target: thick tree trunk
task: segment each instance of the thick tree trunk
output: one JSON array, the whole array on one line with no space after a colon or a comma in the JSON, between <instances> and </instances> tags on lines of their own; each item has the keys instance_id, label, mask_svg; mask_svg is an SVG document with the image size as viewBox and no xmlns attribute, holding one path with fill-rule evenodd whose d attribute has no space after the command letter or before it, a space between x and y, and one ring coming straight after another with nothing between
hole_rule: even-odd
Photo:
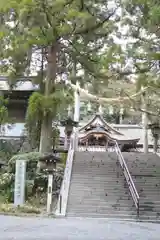
<instances>
[{"instance_id":1,"label":"thick tree trunk","mask_svg":"<svg viewBox=\"0 0 160 240\"><path fill-rule=\"evenodd\" d=\"M153 147L154 153L156 153L158 148L158 138L159 137L155 136L154 136L153 140L154 138L154 143Z\"/></svg>"},{"instance_id":2,"label":"thick tree trunk","mask_svg":"<svg viewBox=\"0 0 160 240\"><path fill-rule=\"evenodd\" d=\"M55 45L48 47L48 53L47 58L48 64L46 81L45 82L45 91L44 95L47 96L48 96L52 93L53 94L55 90L55 81L57 69L57 60L58 44L55 44ZM47 152L51 152L52 146L52 126L53 116L51 113L45 112L44 111L42 123L41 130L40 146L39 151L42 153Z\"/></svg>"},{"instance_id":3,"label":"thick tree trunk","mask_svg":"<svg viewBox=\"0 0 160 240\"><path fill-rule=\"evenodd\" d=\"M44 115L42 124L41 128L40 145L39 150L41 153L50 152L51 152L52 138L52 115L51 117L48 113L47 116L45 116Z\"/></svg>"}]
</instances>

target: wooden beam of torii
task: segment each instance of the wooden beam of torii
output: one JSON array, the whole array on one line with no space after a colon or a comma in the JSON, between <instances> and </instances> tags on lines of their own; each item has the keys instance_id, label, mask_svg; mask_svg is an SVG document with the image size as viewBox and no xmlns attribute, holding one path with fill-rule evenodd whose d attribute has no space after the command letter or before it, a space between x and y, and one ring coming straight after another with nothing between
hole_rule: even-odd
<instances>
[{"instance_id":1,"label":"wooden beam of torii","mask_svg":"<svg viewBox=\"0 0 160 240\"><path fill-rule=\"evenodd\" d=\"M137 93L134 94L130 96L125 97L111 98L98 97L93 95L89 93L88 92L87 90L83 89L80 87L78 81L76 85L72 84L71 82L67 81L67 84L71 86L71 87L74 91L78 91L79 93L80 94L81 94L91 100L94 101L101 103L122 103L129 100L136 98L136 97L141 95L143 93L149 88L147 87L146 87L141 90Z\"/></svg>"}]
</instances>

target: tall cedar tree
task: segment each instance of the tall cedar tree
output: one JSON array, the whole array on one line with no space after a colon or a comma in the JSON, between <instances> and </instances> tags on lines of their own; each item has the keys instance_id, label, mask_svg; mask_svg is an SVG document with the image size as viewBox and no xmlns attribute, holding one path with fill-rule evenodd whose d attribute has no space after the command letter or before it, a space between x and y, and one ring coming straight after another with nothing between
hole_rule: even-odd
<instances>
[{"instance_id":1,"label":"tall cedar tree","mask_svg":"<svg viewBox=\"0 0 160 240\"><path fill-rule=\"evenodd\" d=\"M55 115L56 109L55 105L59 103L59 92L57 92L57 79L61 78L62 74L71 72L74 63L87 72L88 76L92 76L92 78L107 80L108 76L104 72L100 63L101 58L100 54L95 54L98 52L100 53L105 44L109 43L109 37L116 27L115 23L120 20L117 14L118 0L111 9L110 1L102 0L93 0L91 1L77 0L0 0L0 28L0 51L3 70L11 76L11 86L16 82L17 78L25 75L32 74L34 58L39 58L44 65L44 69L41 84L42 86L41 91L42 97L39 102L35 107L43 109L41 113L42 122L41 125L40 150L42 152L50 151L51 145L52 122ZM36 67L35 71L40 74ZM38 94L36 98L41 97ZM40 85L40 77L38 82ZM35 110L33 105L33 111Z\"/></svg>"}]
</instances>

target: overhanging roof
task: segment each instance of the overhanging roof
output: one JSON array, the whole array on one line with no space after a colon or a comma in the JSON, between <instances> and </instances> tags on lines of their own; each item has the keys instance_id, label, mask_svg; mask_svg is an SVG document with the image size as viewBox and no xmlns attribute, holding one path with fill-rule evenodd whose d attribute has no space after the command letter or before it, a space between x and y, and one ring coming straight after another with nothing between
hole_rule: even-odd
<instances>
[{"instance_id":1,"label":"overhanging roof","mask_svg":"<svg viewBox=\"0 0 160 240\"><path fill-rule=\"evenodd\" d=\"M122 133L115 129L105 121L101 114L97 113L88 123L79 129L79 132L81 132L85 130L85 129L91 125L98 125L103 126L109 130L110 131L114 132L119 135L123 135Z\"/></svg>"},{"instance_id":2,"label":"overhanging roof","mask_svg":"<svg viewBox=\"0 0 160 240\"><path fill-rule=\"evenodd\" d=\"M111 140L115 140L119 142L138 142L140 138L131 137L127 137L129 136L123 134L119 131L114 128L106 122L100 113L97 113L89 122L79 129L79 137L80 139L84 139L88 137L89 135L93 134L93 135L97 133L101 133L108 137ZM92 128L88 130L86 129L90 127L92 126Z\"/></svg>"}]
</instances>

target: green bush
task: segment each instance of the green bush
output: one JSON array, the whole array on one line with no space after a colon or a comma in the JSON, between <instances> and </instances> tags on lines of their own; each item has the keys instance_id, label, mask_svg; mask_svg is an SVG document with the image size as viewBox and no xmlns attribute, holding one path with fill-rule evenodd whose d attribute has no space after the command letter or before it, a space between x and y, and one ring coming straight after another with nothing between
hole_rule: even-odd
<instances>
[{"instance_id":1,"label":"green bush","mask_svg":"<svg viewBox=\"0 0 160 240\"><path fill-rule=\"evenodd\" d=\"M26 176L25 195L25 199L27 202L30 198L35 197L40 200L40 196L45 193L47 192L48 180L48 176L45 172L41 171L42 172L37 172L37 164L39 160L39 159L42 155L38 152L30 152L32 153L19 154L12 157L9 161L8 166L7 173L1 173L0 176L0 196L3 196L3 202L8 203L13 203L14 199L14 191L15 169L16 161L19 160L25 160L27 163ZM63 177L63 168L57 172L55 172L54 177L53 191L57 191L60 188ZM63 154L64 158L64 163L66 160L66 154Z\"/></svg>"},{"instance_id":2,"label":"green bush","mask_svg":"<svg viewBox=\"0 0 160 240\"><path fill-rule=\"evenodd\" d=\"M0 176L0 189L5 189L9 187L10 187L11 183L14 181L14 174L6 173L2 174Z\"/></svg>"},{"instance_id":3,"label":"green bush","mask_svg":"<svg viewBox=\"0 0 160 240\"><path fill-rule=\"evenodd\" d=\"M5 201L8 202L13 202L14 190L14 183L15 175L11 173L3 173L5 174L1 174L0 177L0 195L4 196L5 197Z\"/></svg>"},{"instance_id":4,"label":"green bush","mask_svg":"<svg viewBox=\"0 0 160 240\"><path fill-rule=\"evenodd\" d=\"M38 152L30 152L32 153L20 154L16 155L11 158L8 163L8 172L0 175L0 194L4 196L5 196L5 201L8 202L13 202L14 198L14 185L15 173L15 169L16 161L19 160L24 160L27 162L26 177L25 196L26 200L36 192L35 183L34 185L34 180L36 177L36 171L37 165L39 158L42 155Z\"/></svg>"},{"instance_id":5,"label":"green bush","mask_svg":"<svg viewBox=\"0 0 160 240\"><path fill-rule=\"evenodd\" d=\"M9 173L5 173L0 175L0 195L5 197L5 202L9 202L9 203L14 201L14 184L15 174ZM26 180L25 191L25 196L26 200L31 196L32 196L33 193L34 181L30 181Z\"/></svg>"},{"instance_id":6,"label":"green bush","mask_svg":"<svg viewBox=\"0 0 160 240\"><path fill-rule=\"evenodd\" d=\"M61 153L61 156L62 162L64 165L65 166L66 165L67 157L67 153Z\"/></svg>"},{"instance_id":7,"label":"green bush","mask_svg":"<svg viewBox=\"0 0 160 240\"><path fill-rule=\"evenodd\" d=\"M10 174L11 173L15 173L15 168L16 160L23 160L27 161L27 169L26 171L28 175L29 173L29 178L36 172L37 164L41 155L39 152L29 152L31 153L19 154L14 156L10 159L8 164Z\"/></svg>"},{"instance_id":8,"label":"green bush","mask_svg":"<svg viewBox=\"0 0 160 240\"><path fill-rule=\"evenodd\" d=\"M16 214L19 213L34 214L39 214L41 213L40 209L37 208L29 205L20 206L18 207L14 207L13 205L9 204L1 204L0 207L0 212L7 213L12 213Z\"/></svg>"}]
</instances>

